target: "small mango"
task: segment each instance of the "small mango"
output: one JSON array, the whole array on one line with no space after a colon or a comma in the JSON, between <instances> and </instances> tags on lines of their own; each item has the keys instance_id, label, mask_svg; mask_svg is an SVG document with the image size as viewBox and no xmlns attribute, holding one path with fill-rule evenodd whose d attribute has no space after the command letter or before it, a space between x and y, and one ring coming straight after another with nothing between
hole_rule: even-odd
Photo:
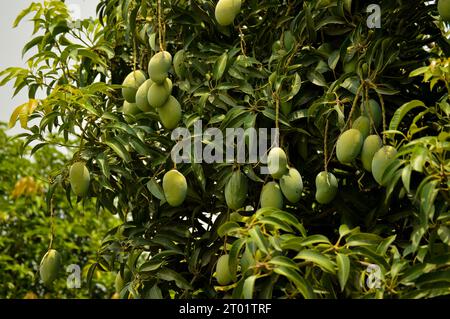
<instances>
[{"instance_id":1,"label":"small mango","mask_svg":"<svg viewBox=\"0 0 450 319\"><path fill-rule=\"evenodd\" d=\"M272 181L264 185L261 192L260 198L261 206L262 208L267 207L269 207L281 209L283 208L283 196L279 186L276 182Z\"/></svg>"},{"instance_id":2,"label":"small mango","mask_svg":"<svg viewBox=\"0 0 450 319\"><path fill-rule=\"evenodd\" d=\"M363 137L360 131L356 129L350 129L341 134L337 141L336 148L336 154L337 158L342 164L349 163L356 159L360 152L363 144Z\"/></svg>"},{"instance_id":3,"label":"small mango","mask_svg":"<svg viewBox=\"0 0 450 319\"><path fill-rule=\"evenodd\" d=\"M182 115L181 105L175 97L170 96L164 105L158 108L158 112L161 122L165 128L171 130L176 128L181 119Z\"/></svg>"},{"instance_id":4,"label":"small mango","mask_svg":"<svg viewBox=\"0 0 450 319\"><path fill-rule=\"evenodd\" d=\"M372 172L373 176L377 183L385 187L388 181L389 180L383 178L384 173L386 169L392 162L395 158L397 154L397 150L391 146L384 146L378 150L375 154L372 161Z\"/></svg>"},{"instance_id":5,"label":"small mango","mask_svg":"<svg viewBox=\"0 0 450 319\"><path fill-rule=\"evenodd\" d=\"M273 178L278 179L288 172L287 157L285 152L279 147L275 147L270 150L270 151L267 158L267 163L269 174L271 174Z\"/></svg>"},{"instance_id":6,"label":"small mango","mask_svg":"<svg viewBox=\"0 0 450 319\"><path fill-rule=\"evenodd\" d=\"M176 170L177 169L172 169L165 174L163 178L163 189L165 196L166 200L170 206L174 207L178 207L183 203L186 198L187 192L187 183L186 179L183 174Z\"/></svg>"},{"instance_id":7,"label":"small mango","mask_svg":"<svg viewBox=\"0 0 450 319\"><path fill-rule=\"evenodd\" d=\"M172 81L168 78L167 77L163 83L164 84L153 83L150 87L148 91L147 98L147 100L150 106L154 108L158 108L162 106L166 103L172 92Z\"/></svg>"},{"instance_id":8,"label":"small mango","mask_svg":"<svg viewBox=\"0 0 450 319\"><path fill-rule=\"evenodd\" d=\"M217 262L216 267L216 276L217 282L221 285L227 285L232 282L232 276L229 267L229 256L230 255L227 254L220 256Z\"/></svg>"},{"instance_id":9,"label":"small mango","mask_svg":"<svg viewBox=\"0 0 450 319\"><path fill-rule=\"evenodd\" d=\"M157 53L151 58L149 62L148 69L149 75L153 82L160 84L162 84L168 76L168 73L171 67L172 63L172 57L170 53L166 51L162 51Z\"/></svg>"},{"instance_id":10,"label":"small mango","mask_svg":"<svg viewBox=\"0 0 450 319\"><path fill-rule=\"evenodd\" d=\"M280 187L283 194L288 200L288 201L292 203L296 203L300 200L303 189L303 183L301 175L296 168L290 168L287 174L283 175L280 180Z\"/></svg>"},{"instance_id":11,"label":"small mango","mask_svg":"<svg viewBox=\"0 0 450 319\"><path fill-rule=\"evenodd\" d=\"M353 123L352 128L359 130L361 132L363 139L366 139L370 132L370 120L368 117L364 116L359 116Z\"/></svg>"},{"instance_id":12,"label":"small mango","mask_svg":"<svg viewBox=\"0 0 450 319\"><path fill-rule=\"evenodd\" d=\"M316 183L316 192L315 197L317 202L321 204L328 204L334 199L337 194L338 188L338 182L336 178L332 173L323 171L316 176L315 185Z\"/></svg>"},{"instance_id":13,"label":"small mango","mask_svg":"<svg viewBox=\"0 0 450 319\"><path fill-rule=\"evenodd\" d=\"M149 89L153 82L151 79L148 79L140 86L136 94L136 106L143 112L147 112L151 111L151 106L149 103L148 99L148 95Z\"/></svg>"},{"instance_id":14,"label":"small mango","mask_svg":"<svg viewBox=\"0 0 450 319\"><path fill-rule=\"evenodd\" d=\"M46 286L50 285L57 277L59 272L62 265L62 259L60 254L54 249L50 249L44 256L41 261L39 270L41 279Z\"/></svg>"},{"instance_id":15,"label":"small mango","mask_svg":"<svg viewBox=\"0 0 450 319\"><path fill-rule=\"evenodd\" d=\"M230 209L236 210L243 207L247 196L248 188L248 182L246 176L239 170L234 172L233 172L229 180L226 185L225 190L225 197L227 205Z\"/></svg>"},{"instance_id":16,"label":"small mango","mask_svg":"<svg viewBox=\"0 0 450 319\"><path fill-rule=\"evenodd\" d=\"M69 171L69 179L71 187L74 193L78 196L86 196L89 189L90 181L90 173L88 169L85 164L80 162L75 162L71 167Z\"/></svg>"},{"instance_id":17,"label":"small mango","mask_svg":"<svg viewBox=\"0 0 450 319\"><path fill-rule=\"evenodd\" d=\"M135 103L136 99L136 94L138 90L138 89L146 80L146 76L144 72L140 70L136 70L138 71L134 71L127 75L122 84L123 88L122 89L122 93L123 97L127 102L131 103Z\"/></svg>"},{"instance_id":18,"label":"small mango","mask_svg":"<svg viewBox=\"0 0 450 319\"><path fill-rule=\"evenodd\" d=\"M372 161L375 154L382 146L382 142L381 138L377 135L369 135L365 140L362 148L361 155L361 159L363 166L366 171L371 172L372 170Z\"/></svg>"},{"instance_id":19,"label":"small mango","mask_svg":"<svg viewBox=\"0 0 450 319\"><path fill-rule=\"evenodd\" d=\"M239 12L241 7L241 0L219 0L217 4L215 10L215 14L216 20L220 26L225 26L229 25L233 23L236 16Z\"/></svg>"},{"instance_id":20,"label":"small mango","mask_svg":"<svg viewBox=\"0 0 450 319\"><path fill-rule=\"evenodd\" d=\"M376 100L370 99L368 102L368 106L367 108L366 103L363 103L363 115L367 117L373 121L375 127L377 127L377 128L381 125L382 121L382 110L379 104Z\"/></svg>"}]
</instances>

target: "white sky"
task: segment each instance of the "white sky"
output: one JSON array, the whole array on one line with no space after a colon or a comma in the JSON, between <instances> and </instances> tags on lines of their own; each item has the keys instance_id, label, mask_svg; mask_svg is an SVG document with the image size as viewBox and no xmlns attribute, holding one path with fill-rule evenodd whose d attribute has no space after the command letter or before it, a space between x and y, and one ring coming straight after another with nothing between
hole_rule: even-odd
<instances>
[{"instance_id":1,"label":"white sky","mask_svg":"<svg viewBox=\"0 0 450 319\"><path fill-rule=\"evenodd\" d=\"M0 41L1 45L0 54L0 70L10 67L23 67L26 60L22 61L21 54L22 49L25 43L29 41L32 32L33 24L28 21L33 15L27 16L19 25L17 28L12 28L13 22L19 13L33 2L39 2L36 0L13 0L2 6L0 22ZM11 114L15 107L27 101L28 97L26 89L11 99L14 91L11 83L0 88L0 121L4 122L8 122ZM87 18L91 16L95 16L95 10L99 0L67 0L65 4L80 8L79 13L82 19ZM7 132L12 135L23 132L18 123L17 126Z\"/></svg>"}]
</instances>

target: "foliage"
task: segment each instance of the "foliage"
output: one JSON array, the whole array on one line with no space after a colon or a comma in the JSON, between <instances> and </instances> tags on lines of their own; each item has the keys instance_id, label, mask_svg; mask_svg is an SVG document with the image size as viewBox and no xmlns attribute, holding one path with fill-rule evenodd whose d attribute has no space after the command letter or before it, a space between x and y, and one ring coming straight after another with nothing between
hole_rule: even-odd
<instances>
[{"instance_id":1,"label":"foliage","mask_svg":"<svg viewBox=\"0 0 450 319\"><path fill-rule=\"evenodd\" d=\"M51 235L51 219L45 198L48 193L49 182L45 179L63 166L68 157L56 149L48 147L45 152L36 153L32 158L22 156L22 142L9 138L5 133L5 125L0 123L0 240L0 264L2 270L0 284L0 298L85 298L89 297L108 298L112 295L112 276L97 271L91 290L86 289L86 281L82 280L82 289L68 288L66 280L73 271L65 272L68 265L78 265L84 273L81 279L86 279L86 271L95 258L95 253L101 244L102 235L115 224L113 218L104 213L97 215L93 204L89 200L83 205L70 206L62 190L55 191L53 196L54 212L54 229L55 239L52 246L61 251L63 258L63 268L58 279L52 287L44 287L38 273L39 263L49 247Z\"/></svg>"},{"instance_id":2,"label":"foliage","mask_svg":"<svg viewBox=\"0 0 450 319\"><path fill-rule=\"evenodd\" d=\"M19 120L25 128L30 120L38 120L25 137L25 145L38 140L38 148L55 143L55 135L62 135L65 143L80 142L72 161L85 161L91 173L91 197L96 199L97 208L119 216L124 225L108 231L92 269L119 270L127 280L120 297L145 298L221 298L230 294L234 297L313 298L411 298L432 297L449 294L449 106L448 101L450 47L443 22L438 20L436 5L423 0L403 2L381 1L381 29L367 28L369 1L315 0L305 1L245 0L231 27L219 26L214 17L214 2L203 0L187 1L103 0L97 8L98 20L69 21L69 14L61 1L50 1L32 5L19 16L16 25L25 15L34 14L35 36L24 48L38 51L28 59L28 68L9 68L2 72L2 84L13 80L17 91L28 88L30 101L19 107L11 118L10 126ZM288 155L289 163L302 174L304 185L302 199L295 205L288 204L281 210L259 209L259 196L265 176L258 174L259 165L187 163L176 167L188 180L188 196L182 207L172 208L165 202L161 184L161 176L171 168L170 151L175 143L160 125L155 111L137 114L135 124L128 124L123 115L120 85L127 74L136 69L147 70L148 61L161 47L174 54L183 48L185 76L171 75L174 85L173 94L183 106L183 125L193 132L193 122L200 119L210 127L281 128L281 146ZM398 159L386 170L387 188L380 187L358 161L341 165L334 156L336 140L362 110L362 104L370 99L378 100L383 114L382 127L372 127L373 132L383 136L384 143L398 148ZM249 179L247 207L236 212L227 209L223 188L235 168L241 169ZM314 177L324 169L332 172L339 180L338 196L329 205L318 205L314 200ZM217 258L225 252L230 253L229 264L235 283L220 287L212 276ZM62 169L51 187L62 186L68 193L67 169ZM373 265L377 265L379 283L366 285ZM42 89L47 96L39 101L34 95ZM425 84L418 76L425 74Z\"/></svg>"}]
</instances>

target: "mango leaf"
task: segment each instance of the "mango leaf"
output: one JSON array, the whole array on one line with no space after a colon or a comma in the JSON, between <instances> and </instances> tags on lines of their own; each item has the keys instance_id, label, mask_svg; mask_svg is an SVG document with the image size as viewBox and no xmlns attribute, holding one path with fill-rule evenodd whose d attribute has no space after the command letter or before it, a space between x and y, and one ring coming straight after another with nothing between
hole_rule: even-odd
<instances>
[{"instance_id":1,"label":"mango leaf","mask_svg":"<svg viewBox=\"0 0 450 319\"><path fill-rule=\"evenodd\" d=\"M296 271L290 268L288 268L283 266L279 266L274 269L274 272L285 277L289 280L294 283L294 284L306 300L307 299L314 299L315 295L313 290L308 281L307 281Z\"/></svg>"},{"instance_id":2,"label":"mango leaf","mask_svg":"<svg viewBox=\"0 0 450 319\"><path fill-rule=\"evenodd\" d=\"M326 256L319 252L312 250L302 250L293 258L296 259L301 259L314 263L325 271L334 274L336 273L335 266L331 260Z\"/></svg>"},{"instance_id":3,"label":"mango leaf","mask_svg":"<svg viewBox=\"0 0 450 319\"><path fill-rule=\"evenodd\" d=\"M393 130L393 131L397 130L398 127L405 115L412 110L416 108L421 107L425 108L426 107L424 103L422 101L418 100L414 100L404 104L399 108L396 110L390 122L389 126L389 130Z\"/></svg>"},{"instance_id":4,"label":"mango leaf","mask_svg":"<svg viewBox=\"0 0 450 319\"><path fill-rule=\"evenodd\" d=\"M343 291L347 282L349 276L350 270L350 261L348 257L349 256L343 255L345 254L338 253L336 257L337 266L338 268L338 272L337 274L339 282L341 289L341 291Z\"/></svg>"}]
</instances>

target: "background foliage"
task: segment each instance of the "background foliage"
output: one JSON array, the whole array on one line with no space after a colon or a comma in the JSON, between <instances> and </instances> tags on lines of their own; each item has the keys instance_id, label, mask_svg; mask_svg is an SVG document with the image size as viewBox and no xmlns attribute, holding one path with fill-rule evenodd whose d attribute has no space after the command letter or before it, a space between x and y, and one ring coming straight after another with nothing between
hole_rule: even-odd
<instances>
[{"instance_id":1,"label":"background foliage","mask_svg":"<svg viewBox=\"0 0 450 319\"><path fill-rule=\"evenodd\" d=\"M56 175L50 188L70 190L67 168L75 160L85 161L91 172L91 196L98 211L108 211L122 220L122 226L108 231L91 270L120 271L127 281L119 296L125 298L214 298L231 297L296 298L421 298L450 294L449 133L449 64L450 48L445 27L438 17L436 5L422 0L378 2L381 8L381 29L367 29L367 6L374 1L313 0L307 1L245 0L233 26L221 28L214 19L214 1L161 0L163 24L157 25L157 1L131 0L100 1L97 21L87 20L71 23L66 7L59 0L34 3L19 16L15 25L30 14L35 25L34 38L25 45L24 52L33 49L37 52L28 60L28 68L10 68L2 72L2 84L13 80L17 91L28 89L30 101L18 107L9 125L18 121L30 131L22 136L26 144L37 142L33 152L48 145L77 143L73 159ZM175 95L183 107L183 125L191 130L194 122L199 118L210 127L275 127L276 105L282 105L279 120L282 147L287 151L290 163L302 173L305 189L299 205L285 205L284 210L258 209L259 194L265 178L257 166L247 165L240 167L251 181L246 210L231 213L226 206L222 190L233 169L233 164L184 164L177 167L188 179L188 198L181 208L169 208L159 185L162 174L170 168L171 132L160 127L156 112L136 115L136 124L127 124L121 110L122 100L119 88L125 76L134 69L146 70L149 59L159 49L157 32L163 31L163 47L173 54L184 48L186 77L180 78L171 73ZM378 100L383 109L383 126L375 132L383 135L384 143L398 148L398 160L386 171L387 187L380 187L358 162L343 166L334 158L334 146L340 134L360 111L361 101ZM339 195L330 205L318 205L314 199L314 178L325 167L339 178ZM234 283L228 286L219 286L212 275L217 258L228 250ZM367 287L369 264L379 265L380 287ZM36 99L36 92L45 92L45 99Z\"/></svg>"}]
</instances>

